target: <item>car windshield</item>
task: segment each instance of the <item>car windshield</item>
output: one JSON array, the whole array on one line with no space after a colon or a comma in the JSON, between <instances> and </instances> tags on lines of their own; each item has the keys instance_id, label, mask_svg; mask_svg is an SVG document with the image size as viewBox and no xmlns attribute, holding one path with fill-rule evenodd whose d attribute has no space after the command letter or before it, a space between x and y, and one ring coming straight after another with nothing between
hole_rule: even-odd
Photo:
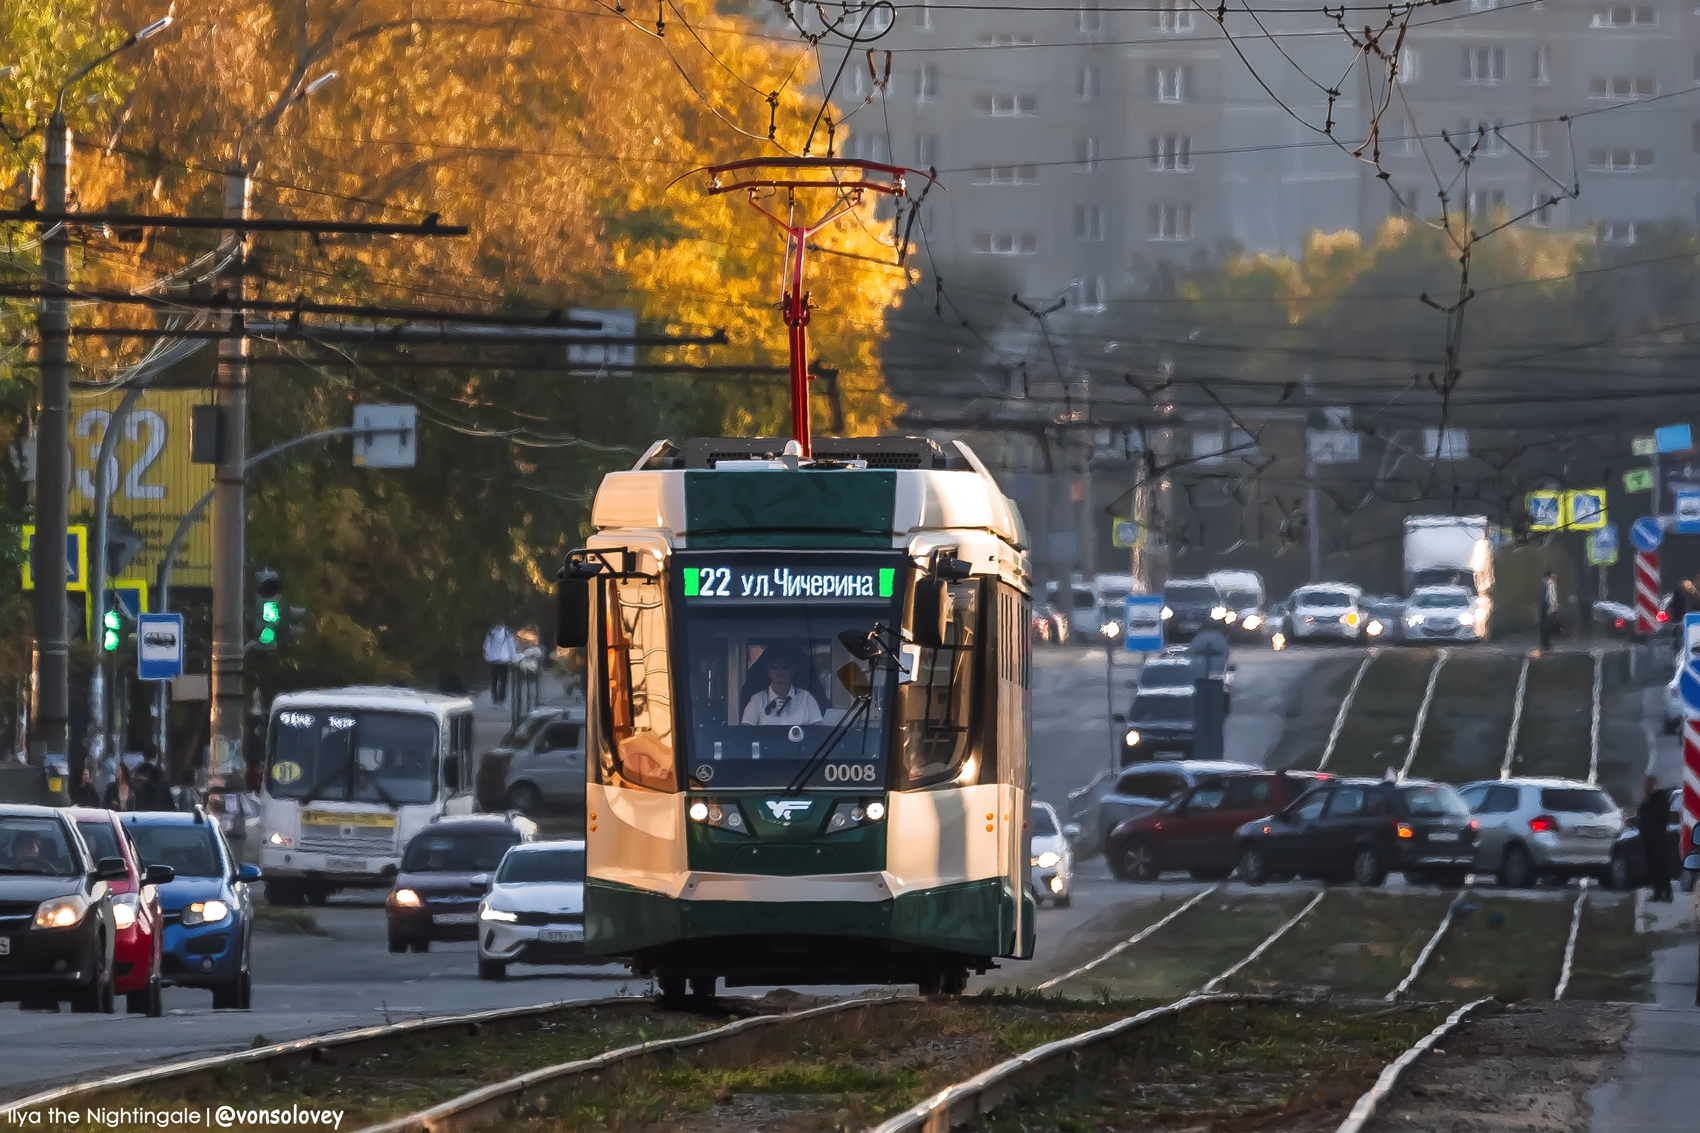
<instances>
[{"instance_id":1,"label":"car windshield","mask_svg":"<svg viewBox=\"0 0 1700 1133\"><path fill-rule=\"evenodd\" d=\"M1039 806L1031 806L1029 821L1032 835L1038 837L1054 836L1058 833L1056 825L1052 818L1051 813L1047 808Z\"/></svg>"},{"instance_id":2,"label":"car windshield","mask_svg":"<svg viewBox=\"0 0 1700 1133\"><path fill-rule=\"evenodd\" d=\"M1149 662L1140 672L1138 681L1141 686L1147 688L1190 688L1195 684L1190 661Z\"/></svg>"},{"instance_id":3,"label":"car windshield","mask_svg":"<svg viewBox=\"0 0 1700 1133\"><path fill-rule=\"evenodd\" d=\"M559 848L555 849L532 849L507 853L496 879L499 884L516 884L582 882L585 877L585 850L581 848Z\"/></svg>"},{"instance_id":4,"label":"car windshield","mask_svg":"<svg viewBox=\"0 0 1700 1133\"><path fill-rule=\"evenodd\" d=\"M1449 816L1468 817L1470 813L1469 809L1454 789L1444 784L1428 784L1420 785L1411 784L1398 787L1411 817L1445 817Z\"/></svg>"},{"instance_id":5,"label":"car windshield","mask_svg":"<svg viewBox=\"0 0 1700 1133\"><path fill-rule=\"evenodd\" d=\"M1201 583L1192 584L1173 584L1165 586L1163 593L1164 600L1170 604L1213 605L1221 602L1221 596L1214 586Z\"/></svg>"},{"instance_id":6,"label":"car windshield","mask_svg":"<svg viewBox=\"0 0 1700 1133\"><path fill-rule=\"evenodd\" d=\"M1191 722L1194 717L1192 696L1143 697L1136 697L1129 716L1130 722L1138 723L1171 722Z\"/></svg>"},{"instance_id":7,"label":"car windshield","mask_svg":"<svg viewBox=\"0 0 1700 1133\"><path fill-rule=\"evenodd\" d=\"M97 819L95 820L78 820L78 828L81 835L96 861L111 858L120 858L124 856L118 840L118 836L111 822Z\"/></svg>"},{"instance_id":8,"label":"car windshield","mask_svg":"<svg viewBox=\"0 0 1700 1133\"><path fill-rule=\"evenodd\" d=\"M1096 596L1091 591L1085 590L1073 590L1072 595L1072 604L1075 609L1086 610L1095 608L1097 604Z\"/></svg>"},{"instance_id":9,"label":"car windshield","mask_svg":"<svg viewBox=\"0 0 1700 1133\"><path fill-rule=\"evenodd\" d=\"M1541 806L1543 810L1568 813L1581 813L1602 815L1614 812L1617 808L1609 796L1602 791L1588 788L1542 788L1541 793Z\"/></svg>"},{"instance_id":10,"label":"car windshield","mask_svg":"<svg viewBox=\"0 0 1700 1133\"><path fill-rule=\"evenodd\" d=\"M266 785L272 797L303 801L322 800L374 802L393 806L430 803L437 797L438 729L434 717L411 713L335 708L293 708L276 712L271 724Z\"/></svg>"},{"instance_id":11,"label":"car windshield","mask_svg":"<svg viewBox=\"0 0 1700 1133\"><path fill-rule=\"evenodd\" d=\"M1468 607L1470 603L1469 595L1461 593L1420 593L1412 596L1408 604L1411 608L1431 608Z\"/></svg>"},{"instance_id":12,"label":"car windshield","mask_svg":"<svg viewBox=\"0 0 1700 1133\"><path fill-rule=\"evenodd\" d=\"M1261 596L1254 591L1248 590L1231 589L1222 592L1222 599L1225 604L1237 610L1258 606Z\"/></svg>"},{"instance_id":13,"label":"car windshield","mask_svg":"<svg viewBox=\"0 0 1700 1133\"><path fill-rule=\"evenodd\" d=\"M500 830L454 831L428 830L416 836L408 845L401 869L405 872L478 872L494 870L510 847L520 841L517 833Z\"/></svg>"},{"instance_id":14,"label":"car windshield","mask_svg":"<svg viewBox=\"0 0 1700 1133\"><path fill-rule=\"evenodd\" d=\"M1295 595L1293 599L1296 604L1317 608L1345 608L1353 605L1353 596L1349 591L1337 590L1305 590Z\"/></svg>"},{"instance_id":15,"label":"car windshield","mask_svg":"<svg viewBox=\"0 0 1700 1133\"><path fill-rule=\"evenodd\" d=\"M543 725L558 714L555 710L531 713L518 724L509 729L498 746L516 748L526 745Z\"/></svg>"},{"instance_id":16,"label":"car windshield","mask_svg":"<svg viewBox=\"0 0 1700 1133\"><path fill-rule=\"evenodd\" d=\"M40 874L56 876L73 876L80 872L80 855L74 852L63 824L55 818L14 815L0 816L0 874Z\"/></svg>"},{"instance_id":17,"label":"car windshield","mask_svg":"<svg viewBox=\"0 0 1700 1133\"><path fill-rule=\"evenodd\" d=\"M1409 583L1413 588L1423 586L1454 586L1463 588L1473 594L1476 592L1475 577L1470 570L1454 568L1427 568L1412 572Z\"/></svg>"},{"instance_id":18,"label":"car windshield","mask_svg":"<svg viewBox=\"0 0 1700 1133\"><path fill-rule=\"evenodd\" d=\"M178 877L220 877L225 872L215 833L209 824L146 825L137 823L129 827L143 865L163 865L171 867Z\"/></svg>"}]
</instances>

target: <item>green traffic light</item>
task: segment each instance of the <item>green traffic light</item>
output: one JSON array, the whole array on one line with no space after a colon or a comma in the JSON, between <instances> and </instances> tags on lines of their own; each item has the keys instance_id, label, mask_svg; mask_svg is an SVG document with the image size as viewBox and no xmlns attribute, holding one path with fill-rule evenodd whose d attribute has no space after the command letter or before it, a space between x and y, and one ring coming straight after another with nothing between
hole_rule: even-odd
<instances>
[{"instance_id":1,"label":"green traffic light","mask_svg":"<svg viewBox=\"0 0 1700 1133\"><path fill-rule=\"evenodd\" d=\"M275 600L268 600L262 603L261 613L262 619L268 625L274 625L281 620L281 603Z\"/></svg>"},{"instance_id":2,"label":"green traffic light","mask_svg":"<svg viewBox=\"0 0 1700 1133\"><path fill-rule=\"evenodd\" d=\"M269 647L275 644L277 634L275 628L269 625L260 630L258 639L260 646Z\"/></svg>"},{"instance_id":3,"label":"green traffic light","mask_svg":"<svg viewBox=\"0 0 1700 1133\"><path fill-rule=\"evenodd\" d=\"M116 651L119 647L121 623L120 616L116 610L106 610L102 616L102 626L101 647L103 651L108 652Z\"/></svg>"}]
</instances>

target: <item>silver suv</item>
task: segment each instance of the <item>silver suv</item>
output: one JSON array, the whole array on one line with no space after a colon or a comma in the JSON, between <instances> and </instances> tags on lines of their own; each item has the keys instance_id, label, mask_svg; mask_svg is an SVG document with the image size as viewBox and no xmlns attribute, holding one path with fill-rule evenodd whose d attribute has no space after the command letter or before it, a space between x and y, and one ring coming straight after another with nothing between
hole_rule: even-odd
<instances>
[{"instance_id":1,"label":"silver suv","mask_svg":"<svg viewBox=\"0 0 1700 1133\"><path fill-rule=\"evenodd\" d=\"M1613 849L1624 822L1619 808L1604 790L1581 781L1563 779L1517 778L1468 784L1458 789L1479 824L1475 872L1496 875L1502 885L1517 888L1533 886L1542 876L1564 879L1585 875L1609 883Z\"/></svg>"}]
</instances>

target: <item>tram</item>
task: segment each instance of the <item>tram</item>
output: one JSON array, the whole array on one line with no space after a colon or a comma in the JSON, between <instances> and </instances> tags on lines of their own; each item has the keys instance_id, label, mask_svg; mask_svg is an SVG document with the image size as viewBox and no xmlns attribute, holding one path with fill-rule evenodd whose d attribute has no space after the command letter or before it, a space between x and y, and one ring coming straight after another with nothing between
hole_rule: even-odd
<instances>
[{"instance_id":1,"label":"tram","mask_svg":"<svg viewBox=\"0 0 1700 1133\"><path fill-rule=\"evenodd\" d=\"M607 475L592 505L593 536L565 560L557 592L559 643L586 647L588 665L586 949L592 954L625 958L636 975L656 977L665 1000L712 995L718 985L918 983L925 993L956 993L999 959L1032 956L1035 900L1029 883L1030 567L1020 514L967 445L949 454L925 438L816 439L807 458L796 441L746 439L657 442L632 470Z\"/></svg>"}]
</instances>

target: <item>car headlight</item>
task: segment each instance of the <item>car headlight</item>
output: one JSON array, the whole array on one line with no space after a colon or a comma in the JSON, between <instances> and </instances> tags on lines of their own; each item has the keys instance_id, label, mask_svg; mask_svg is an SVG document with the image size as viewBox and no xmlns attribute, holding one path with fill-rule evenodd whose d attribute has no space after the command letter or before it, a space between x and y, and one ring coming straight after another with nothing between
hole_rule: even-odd
<instances>
[{"instance_id":1,"label":"car headlight","mask_svg":"<svg viewBox=\"0 0 1700 1133\"><path fill-rule=\"evenodd\" d=\"M415 891L405 888L395 890L393 897L394 902L399 906L412 908L421 906L421 899Z\"/></svg>"},{"instance_id":2,"label":"car headlight","mask_svg":"<svg viewBox=\"0 0 1700 1133\"><path fill-rule=\"evenodd\" d=\"M1140 734L1137 730L1131 729L1127 731L1125 738L1127 745L1134 746L1140 742Z\"/></svg>"},{"instance_id":3,"label":"car headlight","mask_svg":"<svg viewBox=\"0 0 1700 1133\"><path fill-rule=\"evenodd\" d=\"M1407 625L1414 626L1422 624L1424 620L1424 615L1420 614L1407 615L1405 620Z\"/></svg>"},{"instance_id":4,"label":"car headlight","mask_svg":"<svg viewBox=\"0 0 1700 1133\"><path fill-rule=\"evenodd\" d=\"M1341 622L1350 627L1356 627L1362 619L1357 611L1351 611L1340 617Z\"/></svg>"},{"instance_id":5,"label":"car headlight","mask_svg":"<svg viewBox=\"0 0 1700 1133\"><path fill-rule=\"evenodd\" d=\"M72 895L43 901L35 913L34 924L36 928L48 929L72 927L80 921L89 907L89 900L79 895Z\"/></svg>"},{"instance_id":6,"label":"car headlight","mask_svg":"<svg viewBox=\"0 0 1700 1133\"><path fill-rule=\"evenodd\" d=\"M1163 620L1169 620L1174 616L1172 608L1165 605L1162 610L1160 615Z\"/></svg>"},{"instance_id":7,"label":"car headlight","mask_svg":"<svg viewBox=\"0 0 1700 1133\"><path fill-rule=\"evenodd\" d=\"M1259 614L1246 614L1242 620L1243 627L1247 630L1256 630L1262 624L1264 619Z\"/></svg>"},{"instance_id":8,"label":"car headlight","mask_svg":"<svg viewBox=\"0 0 1700 1133\"><path fill-rule=\"evenodd\" d=\"M1287 642L1286 637L1282 632L1276 632L1271 635L1271 642L1272 650L1277 651L1283 650Z\"/></svg>"},{"instance_id":9,"label":"car headlight","mask_svg":"<svg viewBox=\"0 0 1700 1133\"><path fill-rule=\"evenodd\" d=\"M1379 636L1383 631L1383 624L1378 620L1372 620L1366 625L1366 633L1371 636Z\"/></svg>"},{"instance_id":10,"label":"car headlight","mask_svg":"<svg viewBox=\"0 0 1700 1133\"><path fill-rule=\"evenodd\" d=\"M116 928L122 930L130 928L136 923L139 900L136 894L123 894L115 897L113 903L114 920Z\"/></svg>"},{"instance_id":11,"label":"car headlight","mask_svg":"<svg viewBox=\"0 0 1700 1133\"><path fill-rule=\"evenodd\" d=\"M1105 637L1112 640L1121 634L1121 627L1119 623L1112 621L1102 622L1099 628L1099 632Z\"/></svg>"},{"instance_id":12,"label":"car headlight","mask_svg":"<svg viewBox=\"0 0 1700 1133\"><path fill-rule=\"evenodd\" d=\"M192 903L183 910L181 920L183 926L188 927L205 924L217 924L226 919L230 913L229 906L222 900L215 899L209 901Z\"/></svg>"},{"instance_id":13,"label":"car headlight","mask_svg":"<svg viewBox=\"0 0 1700 1133\"><path fill-rule=\"evenodd\" d=\"M1472 626L1476 620L1473 613L1467 611L1462 613L1458 617L1458 621L1461 626Z\"/></svg>"},{"instance_id":14,"label":"car headlight","mask_svg":"<svg viewBox=\"0 0 1700 1133\"><path fill-rule=\"evenodd\" d=\"M1040 868L1051 868L1059 864L1061 860L1060 855L1055 852L1047 851L1040 854L1033 860L1033 864Z\"/></svg>"},{"instance_id":15,"label":"car headlight","mask_svg":"<svg viewBox=\"0 0 1700 1133\"><path fill-rule=\"evenodd\" d=\"M508 923L516 922L518 918L516 913L491 907L486 904L480 907L479 916L481 920Z\"/></svg>"},{"instance_id":16,"label":"car headlight","mask_svg":"<svg viewBox=\"0 0 1700 1133\"><path fill-rule=\"evenodd\" d=\"M285 847L292 845L292 839L278 832L273 832L269 838L269 842L273 845Z\"/></svg>"},{"instance_id":17,"label":"car headlight","mask_svg":"<svg viewBox=\"0 0 1700 1133\"><path fill-rule=\"evenodd\" d=\"M1214 620L1226 620L1228 617L1228 612L1226 608L1222 606L1215 606L1210 611L1210 617Z\"/></svg>"}]
</instances>

